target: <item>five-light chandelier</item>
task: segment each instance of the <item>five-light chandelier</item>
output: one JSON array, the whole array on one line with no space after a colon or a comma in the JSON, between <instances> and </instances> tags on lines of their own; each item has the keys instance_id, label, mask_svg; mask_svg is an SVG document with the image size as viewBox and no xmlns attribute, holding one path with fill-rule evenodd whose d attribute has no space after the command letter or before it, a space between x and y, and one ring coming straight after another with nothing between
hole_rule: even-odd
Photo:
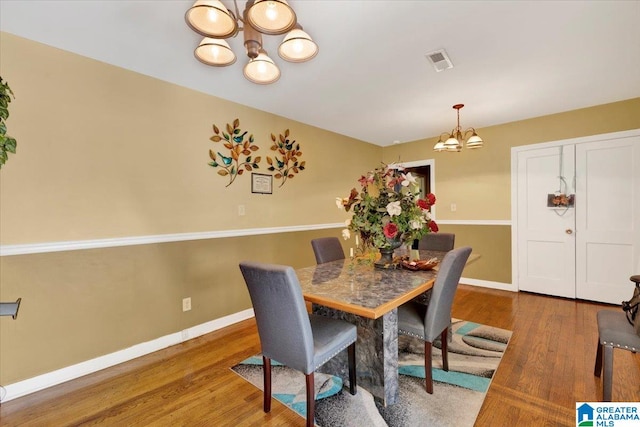
<instances>
[{"instance_id":1,"label":"five-light chandelier","mask_svg":"<svg viewBox=\"0 0 640 427\"><path fill-rule=\"evenodd\" d=\"M457 110L457 126L450 133L446 132L440 135L439 139L434 147L434 151L445 151L458 152L462 149L464 140L470 132L471 136L466 140L466 147L469 149L483 148L483 141L477 134L475 128L469 128L463 132L460 126L460 111L464 106L464 104L455 104L452 109ZM445 140L442 138L444 137L448 138Z\"/></svg>"},{"instance_id":2,"label":"five-light chandelier","mask_svg":"<svg viewBox=\"0 0 640 427\"><path fill-rule=\"evenodd\" d=\"M185 15L185 19L190 28L204 37L194 52L197 59L205 64L213 66L227 66L236 62L236 56L225 39L234 37L242 30L244 34L244 44L249 60L243 70L245 77L253 83L268 84L278 81L281 71L263 48L262 35L279 35L287 33L279 47L278 53L281 58L290 62L305 62L315 57L318 52L318 46L297 22L296 14L285 0L248 0L241 16L236 1L234 0L235 14L229 10L218 0L197 0Z\"/></svg>"}]
</instances>

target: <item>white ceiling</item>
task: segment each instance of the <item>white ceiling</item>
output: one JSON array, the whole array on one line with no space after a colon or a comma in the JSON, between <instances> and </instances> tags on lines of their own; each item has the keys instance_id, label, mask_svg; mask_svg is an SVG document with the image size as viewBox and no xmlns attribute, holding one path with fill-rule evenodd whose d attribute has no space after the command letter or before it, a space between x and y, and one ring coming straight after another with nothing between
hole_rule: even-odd
<instances>
[{"instance_id":1,"label":"white ceiling","mask_svg":"<svg viewBox=\"0 0 640 427\"><path fill-rule=\"evenodd\" d=\"M241 72L245 62L241 35L229 41L239 60L227 68L208 67L194 59L193 50L202 38L186 26L183 13L193 4L192 0L154 1L0 0L0 26L1 30L180 85L381 146L436 136L455 127L454 104L464 103L460 126L478 128L621 100L640 97L640 1L422 1L290 0L300 22L321 48L317 57L308 63L290 64L277 57L277 45L283 36L264 36L267 51L283 72L279 82L263 87L246 81ZM437 74L424 54L445 48L455 67ZM222 0L231 9L232 1ZM34 66L47 66L34 61Z\"/></svg>"}]
</instances>

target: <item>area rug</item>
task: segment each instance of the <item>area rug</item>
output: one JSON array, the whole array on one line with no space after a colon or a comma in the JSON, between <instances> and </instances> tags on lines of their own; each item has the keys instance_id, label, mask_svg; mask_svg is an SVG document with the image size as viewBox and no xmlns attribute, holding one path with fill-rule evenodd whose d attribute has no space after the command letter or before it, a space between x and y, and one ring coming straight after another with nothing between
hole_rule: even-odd
<instances>
[{"instance_id":1,"label":"area rug","mask_svg":"<svg viewBox=\"0 0 640 427\"><path fill-rule=\"evenodd\" d=\"M404 336L399 336L399 403L385 407L374 402L373 396L365 389L359 386L356 395L352 396L343 386L342 379L332 375L315 373L316 395L316 425L320 427L345 426L439 426L470 427L474 424L494 374L499 365L511 335L510 331L466 321L454 319L449 347L449 371L443 371L439 340L434 343L433 360L434 393L430 395L425 392L424 345L421 340ZM306 419L306 396L304 375L272 360L272 396ZM262 355L256 355L241 362L231 369L262 391Z\"/></svg>"}]
</instances>

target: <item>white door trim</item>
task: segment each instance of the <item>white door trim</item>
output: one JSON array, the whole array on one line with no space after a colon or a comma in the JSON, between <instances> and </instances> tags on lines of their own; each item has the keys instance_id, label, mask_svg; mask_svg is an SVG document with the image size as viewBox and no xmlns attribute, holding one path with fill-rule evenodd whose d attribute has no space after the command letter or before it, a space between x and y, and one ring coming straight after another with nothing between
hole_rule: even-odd
<instances>
[{"instance_id":1,"label":"white door trim","mask_svg":"<svg viewBox=\"0 0 640 427\"><path fill-rule=\"evenodd\" d=\"M408 162L404 162L394 163L397 165L405 168L409 168L425 166L430 166L430 180L431 192L437 195L436 191L435 170L435 159L423 159L425 160L420 160ZM431 209L431 217L437 221L437 207L435 204Z\"/></svg>"}]
</instances>

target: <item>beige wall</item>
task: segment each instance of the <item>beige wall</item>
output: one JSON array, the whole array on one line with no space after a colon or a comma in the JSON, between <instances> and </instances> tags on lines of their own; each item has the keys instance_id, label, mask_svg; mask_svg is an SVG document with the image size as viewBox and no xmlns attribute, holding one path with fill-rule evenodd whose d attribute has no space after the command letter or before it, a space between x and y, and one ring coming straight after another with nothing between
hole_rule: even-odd
<instances>
[{"instance_id":1,"label":"beige wall","mask_svg":"<svg viewBox=\"0 0 640 427\"><path fill-rule=\"evenodd\" d=\"M511 151L512 147L640 128L640 97L629 100L484 128L476 129L485 142L484 149L474 150L464 149L458 153L432 151L437 139L432 138L383 148L383 160L387 162L400 160L406 162L428 159L434 159L438 218L446 220L510 220L511 210L510 200L511 160ZM458 206L455 212L450 211L451 202Z\"/></svg>"},{"instance_id":2,"label":"beige wall","mask_svg":"<svg viewBox=\"0 0 640 427\"><path fill-rule=\"evenodd\" d=\"M18 151L0 171L0 244L7 245L318 224L342 222L347 216L335 208L334 197L345 196L361 174L381 161L435 159L439 218L454 220L509 220L509 159L511 146L640 127L640 99L482 129L487 148L476 152L432 153L433 140L418 141L384 149L20 38L2 32L0 39L0 73L16 93L8 123L9 134L18 140ZM314 237L339 234L339 229L297 232L0 257L0 300L7 301L24 298L18 319L0 318L0 384L6 385L113 352L250 308L250 302L236 264L244 258L302 266L314 263L309 240ZM270 195L251 195L249 176L242 176L230 187L207 164L212 124L222 126L236 118L255 135L262 157L269 155L269 134L283 132L286 127L301 145L308 169ZM464 271L466 277L506 283L510 281L510 230L509 226L442 225L441 230L456 232L458 245L469 244L483 257ZM193 298L191 312L181 312L181 298L189 296ZM237 205L246 205L246 216L237 216ZM455 214L444 208L454 202L459 206Z\"/></svg>"},{"instance_id":3,"label":"beige wall","mask_svg":"<svg viewBox=\"0 0 640 427\"><path fill-rule=\"evenodd\" d=\"M2 169L1 192L0 241L3 245L43 242L312 224L343 221L346 217L334 204L335 197L347 192L345 181L355 181L361 173L379 164L382 148L266 113L103 63L3 33L1 71L17 97L10 105L9 134L18 140L18 154L12 156ZM242 128L253 134L260 149L254 155L263 157L258 172L267 173L266 156L272 156L270 133L277 135L288 129L300 146L307 168L279 188L275 179L273 195L251 194L250 174L241 175L231 186L209 165L209 148L224 153L222 143L210 142L213 123L222 129L238 117ZM245 205L246 216L237 215L239 204Z\"/></svg>"},{"instance_id":4,"label":"beige wall","mask_svg":"<svg viewBox=\"0 0 640 427\"><path fill-rule=\"evenodd\" d=\"M298 267L315 264L310 242L313 237L339 236L339 230L327 230L192 241L2 257L0 263L1 296L5 300L23 299L17 320L5 317L0 320L0 383L6 385L120 350L248 309L252 306L237 264L243 259L292 265ZM192 297L192 311L182 313L181 302L183 297Z\"/></svg>"},{"instance_id":5,"label":"beige wall","mask_svg":"<svg viewBox=\"0 0 640 427\"><path fill-rule=\"evenodd\" d=\"M438 220L457 222L474 221L486 222L511 220L511 147L534 144L640 128L640 97L629 100L484 128L476 129L485 142L484 148L479 150L463 150L459 153L433 152L437 137L383 148L383 160L388 162L400 160L406 162L429 159L434 159ZM482 259L465 269L464 276L470 278L511 284L511 227L507 225L446 225L440 229L456 232L456 246L464 242L473 243L474 252L481 254ZM456 203L456 212L451 211L451 203Z\"/></svg>"},{"instance_id":6,"label":"beige wall","mask_svg":"<svg viewBox=\"0 0 640 427\"><path fill-rule=\"evenodd\" d=\"M346 196L360 175L380 163L382 148L253 109L4 33L0 36L0 75L9 83L17 98L11 104L7 132L18 140L18 150L0 170L0 244L9 245L273 227L285 227L344 222L348 215L336 208L335 197ZM0 300L7 301L23 300L18 319L0 319L0 384L9 384L119 350L250 308L250 302L238 269L239 260L250 259L302 266L315 262L309 241L314 236L339 235L340 229L272 234L256 236L0 257ZM276 180L272 195L251 194L250 175L239 176L231 186L208 165L211 146L212 125L224 126L238 117L242 128L253 132L263 160L259 172L266 172L265 156L272 156L270 134L279 134L288 128L301 147L307 168L279 188ZM185 314L181 310L181 299L191 296L193 309ZM239 204L245 205L246 216L238 216Z\"/></svg>"}]
</instances>

